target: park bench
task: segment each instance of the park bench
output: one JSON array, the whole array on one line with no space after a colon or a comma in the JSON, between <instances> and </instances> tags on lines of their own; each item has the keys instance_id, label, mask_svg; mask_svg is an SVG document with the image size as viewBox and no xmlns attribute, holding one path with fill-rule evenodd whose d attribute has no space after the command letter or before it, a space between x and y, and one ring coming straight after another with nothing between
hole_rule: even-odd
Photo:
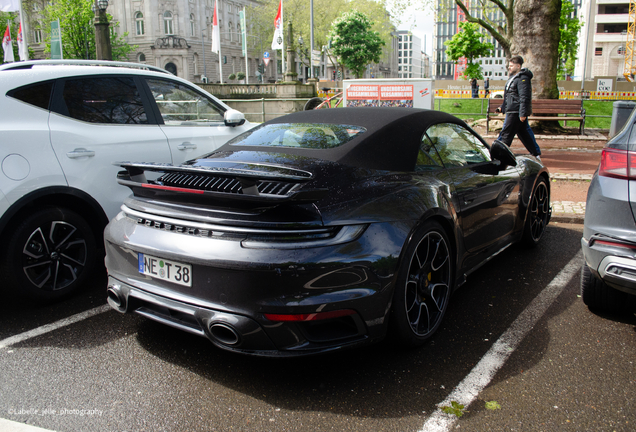
<instances>
[{"instance_id":1,"label":"park bench","mask_svg":"<svg viewBox=\"0 0 636 432\"><path fill-rule=\"evenodd\" d=\"M582 100L541 99L537 100L532 100L532 115L528 117L528 120L547 121L564 121L564 125L569 121L580 121L580 134L583 135L585 120L585 111ZM487 123L487 132L489 129L489 124L490 120L504 120L505 114L496 114L495 110L502 105L504 99L498 98L493 98L488 100Z\"/></svg>"}]
</instances>

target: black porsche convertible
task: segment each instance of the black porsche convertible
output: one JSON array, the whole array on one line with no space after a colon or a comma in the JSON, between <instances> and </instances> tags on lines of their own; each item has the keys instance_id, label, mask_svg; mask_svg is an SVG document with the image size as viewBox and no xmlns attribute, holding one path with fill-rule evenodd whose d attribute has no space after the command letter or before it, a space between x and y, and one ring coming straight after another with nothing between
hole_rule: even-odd
<instances>
[{"instance_id":1,"label":"black porsche convertible","mask_svg":"<svg viewBox=\"0 0 636 432\"><path fill-rule=\"evenodd\" d=\"M460 119L442 112L399 108L347 108L297 112L265 123L233 139L218 150L178 166L161 164L121 162L117 181L134 192L105 230L108 302L116 311L134 313L210 339L218 347L236 352L266 356L307 355L357 346L389 337L406 346L422 345L438 329L448 306L450 295L473 271L517 241L536 246L550 220L549 173L533 156L514 156L504 144L489 145Z\"/></svg>"}]
</instances>

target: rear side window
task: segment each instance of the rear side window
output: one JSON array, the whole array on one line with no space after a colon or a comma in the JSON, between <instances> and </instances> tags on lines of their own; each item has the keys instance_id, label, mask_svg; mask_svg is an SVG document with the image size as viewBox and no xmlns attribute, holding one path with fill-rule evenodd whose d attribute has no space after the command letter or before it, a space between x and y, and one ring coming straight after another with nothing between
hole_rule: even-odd
<instances>
[{"instance_id":1,"label":"rear side window","mask_svg":"<svg viewBox=\"0 0 636 432\"><path fill-rule=\"evenodd\" d=\"M308 123L285 123L281 124L271 124L256 128L241 135L229 142L231 145L281 147L293 147L305 149L325 149L337 147L355 138L367 130L363 127L351 125Z\"/></svg>"},{"instance_id":2,"label":"rear side window","mask_svg":"<svg viewBox=\"0 0 636 432\"><path fill-rule=\"evenodd\" d=\"M21 101L40 108L49 109L49 104L53 87L53 81L49 81L35 84L32 84L14 89L8 92L7 95Z\"/></svg>"},{"instance_id":3,"label":"rear side window","mask_svg":"<svg viewBox=\"0 0 636 432\"><path fill-rule=\"evenodd\" d=\"M75 119L91 123L120 124L147 124L148 120L139 91L132 77L107 77L93 76L89 78L70 79L65 82L63 93L63 100L67 110L65 114Z\"/></svg>"}]
</instances>

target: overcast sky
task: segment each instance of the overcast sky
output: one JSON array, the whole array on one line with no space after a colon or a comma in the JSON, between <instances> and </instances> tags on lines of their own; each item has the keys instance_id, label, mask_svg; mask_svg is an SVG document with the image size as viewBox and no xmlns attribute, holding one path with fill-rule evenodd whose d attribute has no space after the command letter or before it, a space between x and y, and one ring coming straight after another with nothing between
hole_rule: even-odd
<instances>
[{"instance_id":1,"label":"overcast sky","mask_svg":"<svg viewBox=\"0 0 636 432\"><path fill-rule=\"evenodd\" d=\"M398 30L411 30L415 36L419 37L424 44L424 37L426 34L426 47L422 46L427 55L432 55L432 45L434 22L434 14L432 9L428 5L424 11L413 8L408 9L402 16L401 23L398 27Z\"/></svg>"}]
</instances>

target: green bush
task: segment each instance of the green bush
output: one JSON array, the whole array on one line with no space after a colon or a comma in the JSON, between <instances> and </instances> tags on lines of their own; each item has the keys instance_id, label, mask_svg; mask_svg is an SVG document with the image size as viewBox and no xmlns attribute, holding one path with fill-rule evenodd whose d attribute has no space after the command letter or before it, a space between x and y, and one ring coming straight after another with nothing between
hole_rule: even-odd
<instances>
[{"instance_id":1,"label":"green bush","mask_svg":"<svg viewBox=\"0 0 636 432\"><path fill-rule=\"evenodd\" d=\"M244 72L238 72L236 76L238 80L242 80L245 79L245 75L246 76Z\"/></svg>"},{"instance_id":2,"label":"green bush","mask_svg":"<svg viewBox=\"0 0 636 432\"><path fill-rule=\"evenodd\" d=\"M233 73L228 76L228 80L235 80L236 78L236 74Z\"/></svg>"}]
</instances>

